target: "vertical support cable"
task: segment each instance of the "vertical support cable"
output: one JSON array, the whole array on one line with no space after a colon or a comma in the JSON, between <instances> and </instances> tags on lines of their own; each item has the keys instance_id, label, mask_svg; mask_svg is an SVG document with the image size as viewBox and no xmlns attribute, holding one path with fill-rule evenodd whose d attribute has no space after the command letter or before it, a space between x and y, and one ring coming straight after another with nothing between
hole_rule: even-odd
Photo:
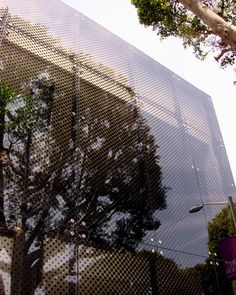
<instances>
[{"instance_id":1,"label":"vertical support cable","mask_svg":"<svg viewBox=\"0 0 236 295\"><path fill-rule=\"evenodd\" d=\"M71 145L72 147L70 151L72 153L68 156L71 158L72 170L73 168L72 175L72 182L74 182L75 186L73 190L76 205L75 206L76 213L75 214L76 218L78 215L77 209L78 199L78 195L77 178L79 177L78 172L78 146L79 142L78 137L78 127L79 121L78 108L80 87L79 86L79 63L78 56L75 54L70 57L71 60L73 73L72 107L71 112ZM71 282L69 289L70 294L78 295L78 291L79 261L78 246L78 236L74 233L74 237L72 243L71 242L72 254L69 260L69 275L76 275L76 282ZM74 274L74 272L74 265L76 270ZM76 229L74 226L74 231L76 231Z\"/></svg>"}]
</instances>

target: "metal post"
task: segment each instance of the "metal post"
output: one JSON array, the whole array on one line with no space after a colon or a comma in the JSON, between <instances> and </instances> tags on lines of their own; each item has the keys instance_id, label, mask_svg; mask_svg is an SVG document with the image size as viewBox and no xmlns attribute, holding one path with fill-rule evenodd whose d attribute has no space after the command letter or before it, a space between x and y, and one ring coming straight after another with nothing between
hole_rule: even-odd
<instances>
[{"instance_id":1,"label":"metal post","mask_svg":"<svg viewBox=\"0 0 236 295\"><path fill-rule=\"evenodd\" d=\"M231 211L232 216L235 228L235 232L236 230L236 212L232 199L231 195L230 197L229 195L228 200Z\"/></svg>"}]
</instances>

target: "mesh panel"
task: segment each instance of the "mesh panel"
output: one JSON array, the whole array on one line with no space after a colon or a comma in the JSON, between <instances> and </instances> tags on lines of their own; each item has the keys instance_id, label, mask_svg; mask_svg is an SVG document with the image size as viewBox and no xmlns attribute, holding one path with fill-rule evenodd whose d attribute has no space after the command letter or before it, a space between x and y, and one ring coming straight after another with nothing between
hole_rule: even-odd
<instances>
[{"instance_id":1,"label":"mesh panel","mask_svg":"<svg viewBox=\"0 0 236 295\"><path fill-rule=\"evenodd\" d=\"M74 245L55 239L47 239L44 244L44 254L43 259L44 263L43 268L43 276L41 289L47 294L69 294L74 289L74 285L77 281L77 274L72 261L75 250Z\"/></svg>"},{"instance_id":2,"label":"mesh panel","mask_svg":"<svg viewBox=\"0 0 236 295\"><path fill-rule=\"evenodd\" d=\"M214 209L189 216L188 209L198 203L219 200L235 191L233 180L212 104L208 96L111 33L58 0L46 1L2 0L0 14L0 234L0 293L5 294L122 294L199 295L209 291L210 286L206 286L204 272L208 265L207 241L208 237L207 224L218 210ZM217 276L221 271L209 268L217 289Z\"/></svg>"},{"instance_id":3,"label":"mesh panel","mask_svg":"<svg viewBox=\"0 0 236 295\"><path fill-rule=\"evenodd\" d=\"M150 290L149 264L147 259L143 258L142 256L138 257L133 255L121 254L116 254L97 250L89 248L81 249L79 247L79 267L80 279L78 287L78 294L134 294L138 293L143 294L148 294Z\"/></svg>"},{"instance_id":4,"label":"mesh panel","mask_svg":"<svg viewBox=\"0 0 236 295\"><path fill-rule=\"evenodd\" d=\"M13 246L13 242L12 238L6 237L0 237L0 290L1 294L10 294L11 286L10 282L11 264L12 250Z\"/></svg>"},{"instance_id":5,"label":"mesh panel","mask_svg":"<svg viewBox=\"0 0 236 295\"><path fill-rule=\"evenodd\" d=\"M160 256L157 261L159 262L158 269L158 273L160 277L158 281L159 283L159 290L160 294L202 294L202 290L201 279L199 272L195 269L181 268L176 265L172 260ZM178 253L179 258L184 264L184 256ZM188 258L192 259L194 262L194 257L189 256ZM165 255L169 252L168 251L164 251ZM170 256L173 253L169 253ZM176 257L176 252L175 255Z\"/></svg>"}]
</instances>

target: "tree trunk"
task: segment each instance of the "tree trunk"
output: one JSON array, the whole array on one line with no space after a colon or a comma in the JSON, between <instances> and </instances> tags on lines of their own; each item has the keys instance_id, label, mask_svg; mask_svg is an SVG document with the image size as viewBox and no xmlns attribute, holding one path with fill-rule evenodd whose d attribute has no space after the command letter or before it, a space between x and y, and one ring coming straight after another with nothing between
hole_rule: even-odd
<instances>
[{"instance_id":1,"label":"tree trunk","mask_svg":"<svg viewBox=\"0 0 236 295\"><path fill-rule=\"evenodd\" d=\"M78 282L74 281L74 278L77 277L78 277L77 270L76 272L75 265L78 263L77 258L77 253L78 249L75 243L71 243L70 246L71 251L70 255L71 255L69 259L69 275L71 279L69 283L69 295L76 295L77 293L77 286Z\"/></svg>"},{"instance_id":2,"label":"tree trunk","mask_svg":"<svg viewBox=\"0 0 236 295\"><path fill-rule=\"evenodd\" d=\"M29 250L26 242L25 235L23 231L15 236L14 240L12 257L11 278L11 295L33 295L35 290L40 282L41 276L41 265L40 260L42 252L41 250L35 251L29 254Z\"/></svg>"},{"instance_id":3,"label":"tree trunk","mask_svg":"<svg viewBox=\"0 0 236 295\"><path fill-rule=\"evenodd\" d=\"M231 24L226 21L215 12L207 6L200 0L179 0L180 3L194 14L204 22L212 31L212 33L220 37L224 43L231 47L233 51L236 51L236 26L231 25Z\"/></svg>"},{"instance_id":4,"label":"tree trunk","mask_svg":"<svg viewBox=\"0 0 236 295\"><path fill-rule=\"evenodd\" d=\"M4 233L6 229L6 223L4 213L4 196L3 192L4 188L4 182L3 167L1 159L0 162L0 232L4 234ZM0 151L0 157L1 155L1 149Z\"/></svg>"},{"instance_id":5,"label":"tree trunk","mask_svg":"<svg viewBox=\"0 0 236 295\"><path fill-rule=\"evenodd\" d=\"M4 154L3 139L4 139L5 119L5 111L6 103L4 97L1 97L0 95L0 232L5 231L6 229L6 223L4 213L4 176L3 172Z\"/></svg>"},{"instance_id":6,"label":"tree trunk","mask_svg":"<svg viewBox=\"0 0 236 295\"><path fill-rule=\"evenodd\" d=\"M25 241L25 237L24 233L20 233L15 236L13 244L12 260L11 273L11 295L22 294L23 290L22 281L22 277L23 277L25 273L24 266L25 255L24 250Z\"/></svg>"},{"instance_id":7,"label":"tree trunk","mask_svg":"<svg viewBox=\"0 0 236 295\"><path fill-rule=\"evenodd\" d=\"M158 262L156 257L154 255L150 255L152 256L148 257L149 264L150 278L151 285L152 295L158 295L160 294L159 290L158 281L158 275L157 270L159 266L158 267Z\"/></svg>"}]
</instances>

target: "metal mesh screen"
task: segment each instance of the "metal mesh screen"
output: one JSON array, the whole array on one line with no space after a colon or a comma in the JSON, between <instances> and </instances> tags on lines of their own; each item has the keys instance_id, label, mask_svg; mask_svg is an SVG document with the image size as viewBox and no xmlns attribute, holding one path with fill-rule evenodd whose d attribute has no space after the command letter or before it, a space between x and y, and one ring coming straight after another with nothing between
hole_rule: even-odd
<instances>
[{"instance_id":1,"label":"metal mesh screen","mask_svg":"<svg viewBox=\"0 0 236 295\"><path fill-rule=\"evenodd\" d=\"M232 176L212 104L208 96L125 42L60 1L46 1L2 0L0 14L0 232L0 294L154 294L199 295L205 292L203 273L199 265L209 259L207 251L207 223L217 212L212 208L207 214L189 215L187 210L198 202L218 200L235 191ZM211 275L216 276L218 271L215 263L215 269L210 269Z\"/></svg>"}]
</instances>

